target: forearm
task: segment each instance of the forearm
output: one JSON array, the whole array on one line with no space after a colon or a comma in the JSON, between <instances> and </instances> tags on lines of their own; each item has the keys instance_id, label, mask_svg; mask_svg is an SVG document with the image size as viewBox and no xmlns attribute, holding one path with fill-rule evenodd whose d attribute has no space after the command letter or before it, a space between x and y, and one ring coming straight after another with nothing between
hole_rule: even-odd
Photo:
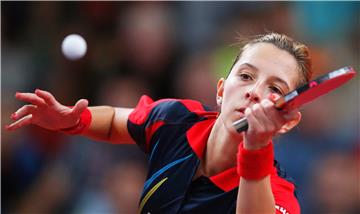
<instances>
[{"instance_id":1,"label":"forearm","mask_svg":"<svg viewBox=\"0 0 360 214\"><path fill-rule=\"evenodd\" d=\"M120 108L116 108L109 106L97 106L95 107L89 107L90 112L92 117L90 125L88 129L84 131L81 135L98 141L102 141L112 143L133 143L133 142L127 131L127 124L126 126L128 116L132 109Z\"/></svg>"},{"instance_id":2,"label":"forearm","mask_svg":"<svg viewBox=\"0 0 360 214\"><path fill-rule=\"evenodd\" d=\"M265 214L275 213L275 201L271 185L271 174L273 170L274 154L273 145L271 141L265 146L254 150L250 149L248 142L239 143L237 160L238 162L238 173L240 177L237 204L237 213L267 213Z\"/></svg>"},{"instance_id":3,"label":"forearm","mask_svg":"<svg viewBox=\"0 0 360 214\"><path fill-rule=\"evenodd\" d=\"M81 135L93 139L101 141L109 141L109 136L111 128L112 121L114 117L115 111L113 107L107 106L95 106L93 107L88 107L91 113L91 122L89 128L84 131Z\"/></svg>"},{"instance_id":4,"label":"forearm","mask_svg":"<svg viewBox=\"0 0 360 214\"><path fill-rule=\"evenodd\" d=\"M270 176L269 175L259 180L247 180L241 177L240 180L237 201L237 213L260 213L264 214L271 213L275 213L275 202L273 194L271 189Z\"/></svg>"}]
</instances>

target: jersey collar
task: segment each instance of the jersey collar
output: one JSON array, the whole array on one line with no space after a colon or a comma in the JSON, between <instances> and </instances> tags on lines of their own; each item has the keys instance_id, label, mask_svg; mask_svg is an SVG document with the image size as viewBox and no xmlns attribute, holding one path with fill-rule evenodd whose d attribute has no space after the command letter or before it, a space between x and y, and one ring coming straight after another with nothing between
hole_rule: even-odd
<instances>
[{"instance_id":1,"label":"jersey collar","mask_svg":"<svg viewBox=\"0 0 360 214\"><path fill-rule=\"evenodd\" d=\"M204 153L208 138L216 120L216 117L211 117L207 119L199 122L198 122L187 131L187 138L190 146L198 158L202 160ZM221 189L226 192L230 191L238 186L240 177L238 176L236 167L232 167L212 176L209 178L215 185Z\"/></svg>"}]
</instances>

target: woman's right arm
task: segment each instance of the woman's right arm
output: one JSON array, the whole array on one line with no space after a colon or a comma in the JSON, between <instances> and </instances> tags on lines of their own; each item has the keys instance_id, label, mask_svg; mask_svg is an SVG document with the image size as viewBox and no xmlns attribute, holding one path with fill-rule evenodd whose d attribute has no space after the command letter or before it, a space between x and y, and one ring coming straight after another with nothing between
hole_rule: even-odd
<instances>
[{"instance_id":1,"label":"woman's right arm","mask_svg":"<svg viewBox=\"0 0 360 214\"><path fill-rule=\"evenodd\" d=\"M117 108L106 106L88 107L88 102L87 100L81 99L72 107L65 106L58 102L50 92L36 89L34 93L16 93L15 97L19 100L29 103L31 103L20 108L10 116L15 121L6 127L7 130L12 131L31 124L50 130L58 131L72 127L79 123L80 117L83 111L87 108L90 110L92 117L89 128L80 134L82 135L97 140L113 143L134 143L127 130L127 123L128 117L132 110L128 108Z\"/></svg>"}]
</instances>

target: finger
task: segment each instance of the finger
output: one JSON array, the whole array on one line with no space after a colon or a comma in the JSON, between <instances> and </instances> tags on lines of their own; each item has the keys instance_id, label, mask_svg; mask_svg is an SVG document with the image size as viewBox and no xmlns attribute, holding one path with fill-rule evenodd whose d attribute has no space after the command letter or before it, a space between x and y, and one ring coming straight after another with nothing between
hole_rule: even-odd
<instances>
[{"instance_id":1,"label":"finger","mask_svg":"<svg viewBox=\"0 0 360 214\"><path fill-rule=\"evenodd\" d=\"M247 131L247 132L251 133L255 131L260 129L261 128L261 124L260 123L255 116L254 111L253 113L253 109L249 108L246 108L245 111L245 116L248 122L249 127Z\"/></svg>"},{"instance_id":2,"label":"finger","mask_svg":"<svg viewBox=\"0 0 360 214\"><path fill-rule=\"evenodd\" d=\"M268 100L263 102L267 103L265 104L267 105L263 106L263 103L255 104L253 107L253 109L254 115L257 120L261 126L261 130L267 133L273 132L276 128L277 130L277 123L273 121L276 119L272 117L273 116L268 114L270 113L265 110L267 110L266 108L272 109L273 103Z\"/></svg>"},{"instance_id":3,"label":"finger","mask_svg":"<svg viewBox=\"0 0 360 214\"><path fill-rule=\"evenodd\" d=\"M285 124L286 121L285 120L282 116L280 112L274 107L274 103L267 99L265 99L261 101L261 105L263 108L265 114L271 124L273 124L273 128L277 129L281 128L282 125Z\"/></svg>"},{"instance_id":4,"label":"finger","mask_svg":"<svg viewBox=\"0 0 360 214\"><path fill-rule=\"evenodd\" d=\"M266 114L262 105L260 104L262 103L258 103L254 104L251 108L252 108L252 110L254 116L257 120L259 122L265 127L267 127L267 126L269 122L268 116Z\"/></svg>"},{"instance_id":5,"label":"finger","mask_svg":"<svg viewBox=\"0 0 360 214\"><path fill-rule=\"evenodd\" d=\"M296 118L298 114L299 110L297 109L295 109L290 112L294 112L292 113L288 112L284 110L280 111L277 112L279 112L279 116L280 114L284 119L288 121ZM281 97L280 95L275 93L270 93L268 97L269 97L268 99L274 103ZM274 112L273 114L275 114ZM293 114L294 113L296 114Z\"/></svg>"},{"instance_id":6,"label":"finger","mask_svg":"<svg viewBox=\"0 0 360 214\"><path fill-rule=\"evenodd\" d=\"M11 124L6 126L6 130L11 131L18 129L27 125L31 124L32 120L32 114L30 114L26 116L15 122Z\"/></svg>"},{"instance_id":7,"label":"finger","mask_svg":"<svg viewBox=\"0 0 360 214\"><path fill-rule=\"evenodd\" d=\"M18 119L23 117L29 114L32 114L37 108L36 106L32 105L26 105L24 106L19 109L14 113L11 115L11 119L15 120L19 120Z\"/></svg>"},{"instance_id":8,"label":"finger","mask_svg":"<svg viewBox=\"0 0 360 214\"><path fill-rule=\"evenodd\" d=\"M80 115L88 106L88 100L84 99L82 99L78 101L72 109L72 112L76 115Z\"/></svg>"},{"instance_id":9,"label":"finger","mask_svg":"<svg viewBox=\"0 0 360 214\"><path fill-rule=\"evenodd\" d=\"M53 95L50 93L49 92L38 89L36 89L35 92L35 94L42 98L48 105L53 105L57 104L57 102Z\"/></svg>"},{"instance_id":10,"label":"finger","mask_svg":"<svg viewBox=\"0 0 360 214\"><path fill-rule=\"evenodd\" d=\"M45 101L41 98L35 94L33 93L21 93L17 92L15 95L15 98L22 101L30 103L34 105L41 106L46 105Z\"/></svg>"}]
</instances>

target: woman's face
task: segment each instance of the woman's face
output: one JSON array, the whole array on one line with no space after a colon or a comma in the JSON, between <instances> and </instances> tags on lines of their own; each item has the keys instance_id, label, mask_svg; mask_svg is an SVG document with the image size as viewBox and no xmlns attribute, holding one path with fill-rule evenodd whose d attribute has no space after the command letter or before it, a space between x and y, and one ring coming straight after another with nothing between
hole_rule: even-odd
<instances>
[{"instance_id":1,"label":"woman's face","mask_svg":"<svg viewBox=\"0 0 360 214\"><path fill-rule=\"evenodd\" d=\"M244 117L244 112L247 107L251 106L265 98L268 98L273 92L281 96L289 92L295 88L299 78L299 73L296 60L293 56L286 51L280 49L274 45L269 43L257 43L246 47L241 57L233 67L227 79L220 79L218 85L218 90L217 94L218 98L222 97L217 101L221 101L221 113L218 119L222 119L225 126L230 132L236 133L235 129L233 128L232 123L241 118Z\"/></svg>"}]
</instances>

